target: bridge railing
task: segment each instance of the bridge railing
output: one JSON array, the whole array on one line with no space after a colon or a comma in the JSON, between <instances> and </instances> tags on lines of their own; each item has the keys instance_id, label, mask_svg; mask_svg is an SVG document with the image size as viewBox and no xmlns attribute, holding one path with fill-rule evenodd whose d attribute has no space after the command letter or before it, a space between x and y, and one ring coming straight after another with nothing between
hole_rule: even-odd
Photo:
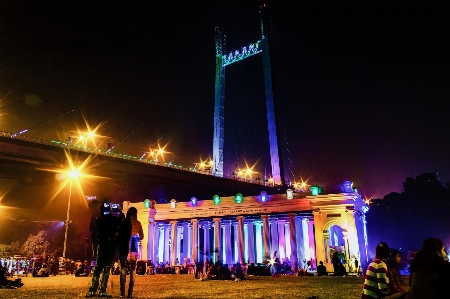
<instances>
[{"instance_id":1,"label":"bridge railing","mask_svg":"<svg viewBox=\"0 0 450 299\"><path fill-rule=\"evenodd\" d=\"M15 134L8 132L0 131L0 136L5 137L26 141L28 142L41 144L50 146L67 148L68 149L83 152L100 155L110 156L110 157L129 160L142 163L151 164L163 167L167 167L191 172L218 177L221 177L208 170L197 169L193 167L184 167L180 165L169 162L165 162L132 156L110 151L112 150L104 150L80 146L72 143L72 141L64 142L44 139L42 138L37 138L21 134ZM230 179L248 183L270 186L275 186L264 180L243 178L235 175L224 175L220 178Z\"/></svg>"}]
</instances>

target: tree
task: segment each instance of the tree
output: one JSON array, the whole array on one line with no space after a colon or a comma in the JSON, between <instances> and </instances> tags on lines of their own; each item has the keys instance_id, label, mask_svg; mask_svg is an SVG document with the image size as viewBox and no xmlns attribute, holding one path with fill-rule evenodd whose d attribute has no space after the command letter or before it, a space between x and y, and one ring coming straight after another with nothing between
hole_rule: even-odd
<instances>
[{"instance_id":1,"label":"tree","mask_svg":"<svg viewBox=\"0 0 450 299\"><path fill-rule=\"evenodd\" d=\"M0 244L0 257L6 257L10 256L10 245L4 244Z\"/></svg>"},{"instance_id":2,"label":"tree","mask_svg":"<svg viewBox=\"0 0 450 299\"><path fill-rule=\"evenodd\" d=\"M450 244L450 240L445 229L448 225L448 218L447 213L450 207L449 194L449 190L441 183L437 174L431 173L425 173L413 178L408 177L403 185L404 189L402 193L391 193L387 195L382 199L373 201L367 216L367 227L369 238L369 249L372 255L372 251L380 241L384 241L388 243L390 247L400 249L405 252L408 250L420 249L422 241L428 237L435 237L440 238L445 244Z\"/></svg>"},{"instance_id":3,"label":"tree","mask_svg":"<svg viewBox=\"0 0 450 299\"><path fill-rule=\"evenodd\" d=\"M414 194L424 196L429 196L431 195L437 197L445 198L446 195L448 195L448 190L441 182L438 174L430 173L424 173L415 177L407 177L405 182L403 185L404 193L409 194Z\"/></svg>"},{"instance_id":4,"label":"tree","mask_svg":"<svg viewBox=\"0 0 450 299\"><path fill-rule=\"evenodd\" d=\"M11 256L20 253L21 249L21 245L20 241L14 241L13 243L12 241L9 247L9 252Z\"/></svg>"},{"instance_id":5,"label":"tree","mask_svg":"<svg viewBox=\"0 0 450 299\"><path fill-rule=\"evenodd\" d=\"M48 232L41 230L35 235L30 234L28 238L22 246L21 249L21 254L25 256L32 257L40 257L44 258L48 256L53 254L53 250L50 245L50 242L46 239L48 239Z\"/></svg>"}]
</instances>

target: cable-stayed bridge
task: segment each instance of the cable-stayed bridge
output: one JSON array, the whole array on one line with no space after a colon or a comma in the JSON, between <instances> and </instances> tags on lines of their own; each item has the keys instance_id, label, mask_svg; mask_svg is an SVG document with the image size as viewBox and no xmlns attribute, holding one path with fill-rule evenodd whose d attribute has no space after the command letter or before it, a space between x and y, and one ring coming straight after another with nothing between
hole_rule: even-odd
<instances>
[{"instance_id":1,"label":"cable-stayed bridge","mask_svg":"<svg viewBox=\"0 0 450 299\"><path fill-rule=\"evenodd\" d=\"M120 154L113 150L115 145L108 143L108 149L104 151L97 148L81 147L70 136L65 142L44 140L27 136L28 128L16 133L4 132L1 147L3 174L6 178L23 181L30 185L49 181L48 175L36 174L36 172L51 172L57 166L72 163L74 151L77 160L87 160L94 156L100 166L96 176L122 179L122 186L117 183L109 187L109 191L114 190L116 195L127 190L121 199L135 201L143 198L133 198L133 193L143 188L136 197L146 196L162 200L176 197L187 201L191 196L210 197L219 191L229 196L236 192L254 194L268 188L273 190L265 191L271 193L283 188L287 185L284 176L284 169L278 123L276 117L274 88L272 84L272 75L270 51L270 23L266 4L260 7L261 40L228 54L226 50L226 37L216 26L215 31L215 58L216 62L214 120L212 160L207 170L194 167L185 167L169 162L155 160L139 157ZM242 173L237 164L225 166L224 150L225 88L225 67L236 62L261 52L263 69L270 159L270 167L261 175L252 180L251 171L247 165L247 173ZM163 189L162 194L157 195L145 190L148 186L148 182L155 182ZM130 181L143 181L148 181L138 188L139 183L129 184ZM62 118L66 113L51 118ZM136 129L126 135L133 134ZM87 162L79 161L80 165Z\"/></svg>"}]
</instances>

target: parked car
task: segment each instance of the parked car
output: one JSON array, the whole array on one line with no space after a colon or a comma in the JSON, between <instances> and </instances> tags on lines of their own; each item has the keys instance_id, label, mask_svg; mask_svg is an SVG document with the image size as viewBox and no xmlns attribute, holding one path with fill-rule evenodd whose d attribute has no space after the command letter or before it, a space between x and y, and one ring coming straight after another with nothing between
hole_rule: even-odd
<instances>
[{"instance_id":1,"label":"parked car","mask_svg":"<svg viewBox=\"0 0 450 299\"><path fill-rule=\"evenodd\" d=\"M32 276L35 277L48 277L50 272L50 271L48 268L47 264L44 263L42 259L38 258L36 258L30 264L32 268Z\"/></svg>"}]
</instances>

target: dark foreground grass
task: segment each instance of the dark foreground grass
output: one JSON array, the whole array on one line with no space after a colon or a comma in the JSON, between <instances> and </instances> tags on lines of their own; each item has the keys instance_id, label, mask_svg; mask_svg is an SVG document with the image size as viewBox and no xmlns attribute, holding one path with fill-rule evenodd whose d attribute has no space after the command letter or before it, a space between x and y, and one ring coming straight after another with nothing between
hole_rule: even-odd
<instances>
[{"instance_id":1,"label":"dark foreground grass","mask_svg":"<svg viewBox=\"0 0 450 299\"><path fill-rule=\"evenodd\" d=\"M308 298L312 297L316 299L360 299L362 290L363 278L354 276L348 277L308 277L282 276L277 278L267 277L250 277L246 280L238 281L196 280L193 275L154 275L150 276L137 276L134 295L138 298L195 298L237 298L241 299L254 298ZM61 275L44 278L23 277L24 287L14 290L0 289L0 298L15 299L36 299L83 298L91 281L91 277L78 277ZM119 297L119 275L110 276L108 291L115 297ZM129 278L127 275L127 283Z\"/></svg>"}]
</instances>

